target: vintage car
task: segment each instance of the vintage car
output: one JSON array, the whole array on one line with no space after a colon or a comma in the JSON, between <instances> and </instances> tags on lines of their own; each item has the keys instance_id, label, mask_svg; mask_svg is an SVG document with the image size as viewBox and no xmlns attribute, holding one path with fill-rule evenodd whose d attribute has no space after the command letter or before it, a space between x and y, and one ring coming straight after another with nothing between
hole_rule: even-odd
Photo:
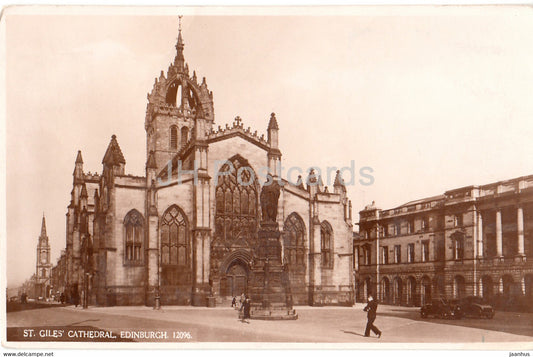
<instances>
[{"instance_id":1,"label":"vintage car","mask_svg":"<svg viewBox=\"0 0 533 357\"><path fill-rule=\"evenodd\" d=\"M495 315L495 311L492 306L485 302L483 298L476 296L469 296L462 299L458 302L460 308L463 316L467 316L492 319Z\"/></svg>"},{"instance_id":2,"label":"vintage car","mask_svg":"<svg viewBox=\"0 0 533 357\"><path fill-rule=\"evenodd\" d=\"M422 318L425 318L431 316L439 318L450 318L461 319L462 315L460 306L457 304L453 304L443 298L433 299L428 303L421 307L420 314Z\"/></svg>"}]
</instances>

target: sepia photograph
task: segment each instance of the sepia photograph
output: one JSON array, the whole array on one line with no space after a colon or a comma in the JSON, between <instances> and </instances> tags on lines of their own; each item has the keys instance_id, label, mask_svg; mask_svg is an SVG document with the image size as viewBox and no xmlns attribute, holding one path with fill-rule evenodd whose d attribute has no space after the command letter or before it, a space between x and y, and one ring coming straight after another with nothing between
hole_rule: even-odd
<instances>
[{"instance_id":1,"label":"sepia photograph","mask_svg":"<svg viewBox=\"0 0 533 357\"><path fill-rule=\"evenodd\" d=\"M314 349L499 351L506 357L529 356L533 347L533 7L528 6L125 7L60 6L16 6L3 8L0 25L2 52L1 144L3 185L0 241L2 280L1 340L4 356L21 356L35 348L43 357L79 349L91 351L141 349Z\"/></svg>"}]
</instances>

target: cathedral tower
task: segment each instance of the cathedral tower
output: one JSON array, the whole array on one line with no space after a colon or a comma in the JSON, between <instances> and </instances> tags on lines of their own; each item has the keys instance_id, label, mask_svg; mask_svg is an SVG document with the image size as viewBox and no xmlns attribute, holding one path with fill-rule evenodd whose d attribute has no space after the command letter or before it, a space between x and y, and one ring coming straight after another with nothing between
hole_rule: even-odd
<instances>
[{"instance_id":1,"label":"cathedral tower","mask_svg":"<svg viewBox=\"0 0 533 357\"><path fill-rule=\"evenodd\" d=\"M208 89L205 78L199 84L195 71L191 76L183 54L184 44L181 32L181 16L176 47L177 52L173 63L169 65L167 72L161 71L160 78L156 78L152 91L147 95L148 101L145 122L145 128L147 136L147 160L152 150L156 164L157 172L161 171L167 164L190 140L193 134L204 136L206 131L210 130L214 120L213 95Z\"/></svg>"}]
</instances>

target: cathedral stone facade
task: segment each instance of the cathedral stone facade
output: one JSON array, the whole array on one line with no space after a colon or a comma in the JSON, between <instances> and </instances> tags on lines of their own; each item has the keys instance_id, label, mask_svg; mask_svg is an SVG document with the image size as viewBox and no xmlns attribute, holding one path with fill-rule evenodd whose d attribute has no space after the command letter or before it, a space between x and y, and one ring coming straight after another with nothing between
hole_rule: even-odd
<instances>
[{"instance_id":1,"label":"cathedral stone facade","mask_svg":"<svg viewBox=\"0 0 533 357\"><path fill-rule=\"evenodd\" d=\"M274 112L269 118L266 137L244 126L239 116L231 125L215 128L213 94L208 88L205 78L199 81L195 71L191 74L183 56L184 45L180 29L176 46L177 54L166 72L162 71L149 94L145 120L146 140L146 176L127 175L125 170L126 160L114 134L102 159L103 169L101 174L84 173L81 151L77 155L73 177L73 189L67 215L66 249L67 273L67 294L76 291L87 296L90 304L104 305L171 304L204 306L210 297L220 303L226 298L247 292L254 278L253 273L261 216L260 192L268 172L281 186L275 224L279 225L283 265L289 279L293 304L330 305L352 305L354 300L351 207L343 181L338 172L333 188L328 192L320 177L312 171L295 184L280 178L281 154L278 144L278 123Z\"/></svg>"}]
</instances>

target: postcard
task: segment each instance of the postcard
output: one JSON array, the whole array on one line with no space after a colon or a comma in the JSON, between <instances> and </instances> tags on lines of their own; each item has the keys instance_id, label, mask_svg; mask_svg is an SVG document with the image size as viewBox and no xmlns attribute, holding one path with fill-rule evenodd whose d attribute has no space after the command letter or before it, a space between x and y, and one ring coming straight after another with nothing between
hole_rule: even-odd
<instances>
[{"instance_id":1,"label":"postcard","mask_svg":"<svg viewBox=\"0 0 533 357\"><path fill-rule=\"evenodd\" d=\"M53 356L47 349L127 352L133 350L237 349L488 350L528 357L533 345L533 128L533 14L527 6L160 7L16 6L4 8L1 21L4 72L2 149L5 186L1 239L3 277L2 342L5 356Z\"/></svg>"}]
</instances>

